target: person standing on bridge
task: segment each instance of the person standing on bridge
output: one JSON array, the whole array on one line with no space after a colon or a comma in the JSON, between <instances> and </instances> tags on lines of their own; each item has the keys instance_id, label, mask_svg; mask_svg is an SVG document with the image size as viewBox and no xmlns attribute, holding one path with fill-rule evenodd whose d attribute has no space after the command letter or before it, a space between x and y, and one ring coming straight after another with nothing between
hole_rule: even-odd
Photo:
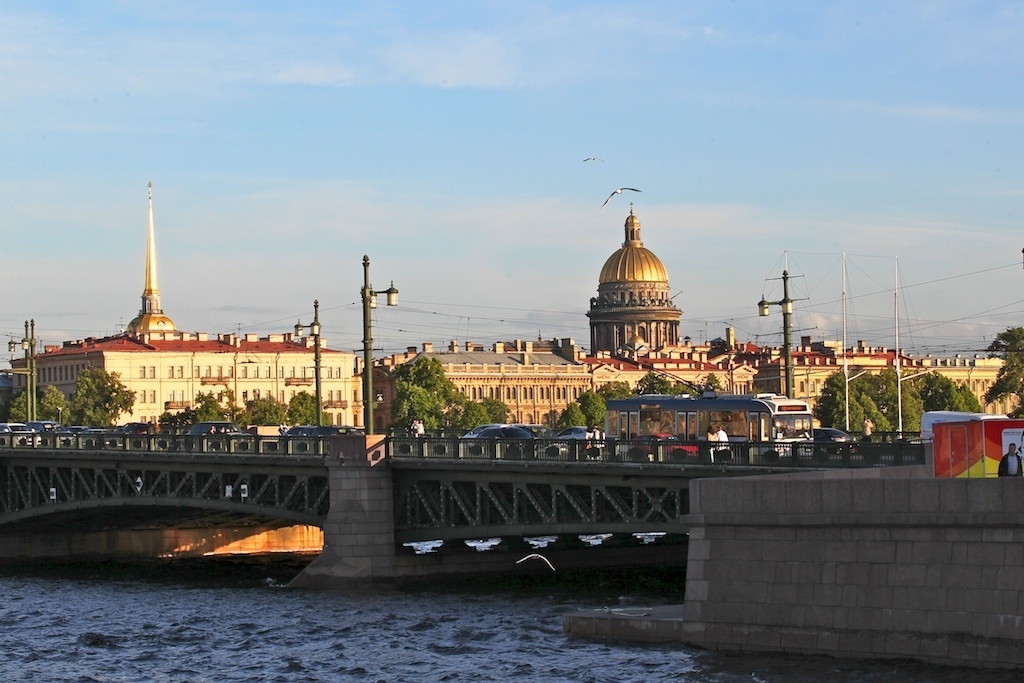
<instances>
[{"instance_id":1,"label":"person standing on bridge","mask_svg":"<svg viewBox=\"0 0 1024 683\"><path fill-rule=\"evenodd\" d=\"M865 417L862 423L862 440L870 443L874 425L870 417L865 416Z\"/></svg>"},{"instance_id":2,"label":"person standing on bridge","mask_svg":"<svg viewBox=\"0 0 1024 683\"><path fill-rule=\"evenodd\" d=\"M1022 465L1021 457L1017 450L1017 445L1010 442L1007 453L1003 455L998 467L997 474L999 477L1008 476L1024 476L1024 469Z\"/></svg>"}]
</instances>

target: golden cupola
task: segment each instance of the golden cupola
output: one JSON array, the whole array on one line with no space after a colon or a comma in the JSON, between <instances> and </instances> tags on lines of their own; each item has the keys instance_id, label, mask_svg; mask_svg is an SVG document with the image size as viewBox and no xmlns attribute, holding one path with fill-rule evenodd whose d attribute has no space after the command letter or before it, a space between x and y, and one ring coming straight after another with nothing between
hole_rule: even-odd
<instances>
[{"instance_id":1,"label":"golden cupola","mask_svg":"<svg viewBox=\"0 0 1024 683\"><path fill-rule=\"evenodd\" d=\"M621 247L607 259L600 273L599 283L624 282L667 282L668 278L666 270L661 260L651 251L644 247L640 235L640 222L631 209L625 223L625 239Z\"/></svg>"},{"instance_id":2,"label":"golden cupola","mask_svg":"<svg viewBox=\"0 0 1024 683\"><path fill-rule=\"evenodd\" d=\"M621 247L608 258L601 269L598 285L598 296L591 299L589 312L591 335L591 353L606 352L613 355L635 355L657 351L678 344L678 330L681 311L675 306L670 291L667 272L661 260L651 251L643 246L640 231L640 221L631 209L625 223L625 239Z\"/></svg>"},{"instance_id":3,"label":"golden cupola","mask_svg":"<svg viewBox=\"0 0 1024 683\"><path fill-rule=\"evenodd\" d=\"M149 192L148 215L148 225L144 288L142 296L142 306L139 313L129 324L126 329L126 333L133 336L141 335L153 332L170 332L176 330L173 321L163 313L160 302L160 295L157 283L156 250L153 211L152 182L148 187Z\"/></svg>"}]
</instances>

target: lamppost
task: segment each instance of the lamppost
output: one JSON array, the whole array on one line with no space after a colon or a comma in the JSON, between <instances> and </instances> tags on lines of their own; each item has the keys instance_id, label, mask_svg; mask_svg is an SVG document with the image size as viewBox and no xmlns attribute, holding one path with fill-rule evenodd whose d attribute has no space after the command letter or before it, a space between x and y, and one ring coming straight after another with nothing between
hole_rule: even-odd
<instances>
[{"instance_id":1,"label":"lamppost","mask_svg":"<svg viewBox=\"0 0 1024 683\"><path fill-rule=\"evenodd\" d=\"M772 305L778 305L782 308L783 316L783 349L785 368L785 396L793 398L793 374L791 344L791 317L793 310L793 301L789 295L789 275L788 270L784 270L782 275L783 287L783 299L779 301L768 301L763 298L758 304L759 314L762 318L768 316Z\"/></svg>"},{"instance_id":2,"label":"lamppost","mask_svg":"<svg viewBox=\"0 0 1024 683\"><path fill-rule=\"evenodd\" d=\"M13 374L26 374L26 409L27 421L33 421L37 420L36 375L36 341L34 335L34 320L25 321L25 335L21 342L21 347L24 351L25 357L25 369L12 369ZM9 350L12 354L17 348L17 343L12 339L9 343Z\"/></svg>"},{"instance_id":3,"label":"lamppost","mask_svg":"<svg viewBox=\"0 0 1024 683\"><path fill-rule=\"evenodd\" d=\"M320 334L321 330L318 314L319 305L318 300L314 300L314 317L312 322L309 327L314 343L314 375L316 410L316 426L322 426L322 408L323 404L322 399L321 376L321 338ZM300 338L303 335L304 329L303 325L297 321L294 329L296 338Z\"/></svg>"},{"instance_id":4,"label":"lamppost","mask_svg":"<svg viewBox=\"0 0 1024 683\"><path fill-rule=\"evenodd\" d=\"M375 398L373 391L372 368L373 368L372 345L371 310L376 307L376 293L371 286L369 270L370 261L368 256L364 255L363 259L364 277L364 284L361 290L363 313L363 394L364 432L370 436L374 433L373 416L373 409ZM386 300L388 306L397 306L397 298L398 292L392 281L391 286L382 292L387 296Z\"/></svg>"}]
</instances>

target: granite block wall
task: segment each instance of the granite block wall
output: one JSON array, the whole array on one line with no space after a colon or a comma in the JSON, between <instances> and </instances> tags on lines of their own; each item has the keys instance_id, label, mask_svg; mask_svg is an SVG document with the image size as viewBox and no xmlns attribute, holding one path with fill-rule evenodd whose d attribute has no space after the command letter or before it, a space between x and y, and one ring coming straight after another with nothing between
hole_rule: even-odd
<instances>
[{"instance_id":1,"label":"granite block wall","mask_svg":"<svg viewBox=\"0 0 1024 683\"><path fill-rule=\"evenodd\" d=\"M1024 667L1024 481L1016 479L933 479L926 466L697 480L691 484L691 530L688 555L683 641L711 649L778 651L857 657L909 657L931 662L984 667Z\"/></svg>"}]
</instances>

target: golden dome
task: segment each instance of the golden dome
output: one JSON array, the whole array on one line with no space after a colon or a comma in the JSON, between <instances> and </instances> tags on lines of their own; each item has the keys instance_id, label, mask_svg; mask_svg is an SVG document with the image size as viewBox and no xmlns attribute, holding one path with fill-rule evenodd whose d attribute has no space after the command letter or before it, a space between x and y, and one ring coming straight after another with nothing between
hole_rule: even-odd
<instances>
[{"instance_id":1,"label":"golden dome","mask_svg":"<svg viewBox=\"0 0 1024 683\"><path fill-rule=\"evenodd\" d=\"M140 334L150 332L170 332L175 330L175 326L172 320L162 313L147 313L141 314L131 321L125 331L129 334Z\"/></svg>"},{"instance_id":2,"label":"golden dome","mask_svg":"<svg viewBox=\"0 0 1024 683\"><path fill-rule=\"evenodd\" d=\"M625 240L621 248L610 256L602 268L599 279L599 284L613 282L668 282L667 272L661 260L652 252L644 247L640 237L640 221L631 210L625 222Z\"/></svg>"}]
</instances>

